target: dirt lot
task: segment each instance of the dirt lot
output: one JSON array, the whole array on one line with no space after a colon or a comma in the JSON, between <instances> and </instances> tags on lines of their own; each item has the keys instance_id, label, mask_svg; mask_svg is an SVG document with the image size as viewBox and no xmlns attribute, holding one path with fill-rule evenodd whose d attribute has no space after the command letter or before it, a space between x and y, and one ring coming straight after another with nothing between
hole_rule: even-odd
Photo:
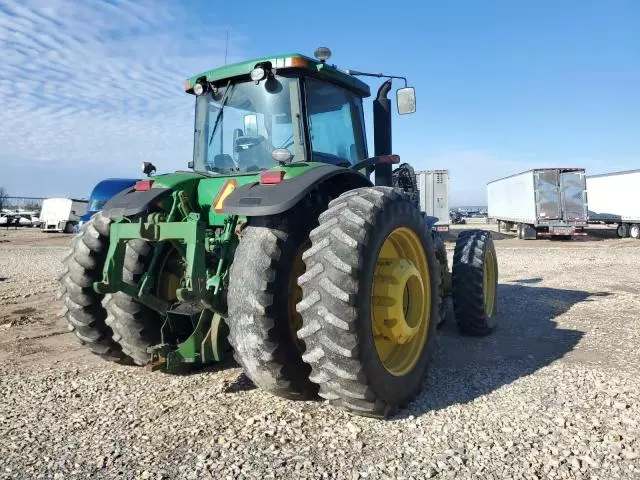
<instances>
[{"instance_id":1,"label":"dirt lot","mask_svg":"<svg viewBox=\"0 0 640 480\"><path fill-rule=\"evenodd\" d=\"M173 376L104 362L79 346L58 314L56 277L69 236L29 230L0 231L0 478L275 478L640 478L640 277L640 241L616 238L612 229L596 229L587 237L571 241L523 241L495 233L500 268L499 329L489 337L479 339L459 337L454 325L446 325L439 333L437 353L423 391L417 400L386 422L349 416L320 402L289 402L258 392L232 362L190 375Z\"/></svg>"}]
</instances>

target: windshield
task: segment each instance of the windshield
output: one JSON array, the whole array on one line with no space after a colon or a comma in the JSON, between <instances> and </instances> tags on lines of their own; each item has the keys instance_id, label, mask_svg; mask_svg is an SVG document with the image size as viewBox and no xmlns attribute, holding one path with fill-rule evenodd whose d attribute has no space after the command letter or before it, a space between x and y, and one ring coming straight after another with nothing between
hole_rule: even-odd
<instances>
[{"instance_id":1,"label":"windshield","mask_svg":"<svg viewBox=\"0 0 640 480\"><path fill-rule=\"evenodd\" d=\"M256 85L255 82L230 83L218 88L215 93L209 92L197 97L194 146L194 170L218 173L252 172L271 168L276 164L271 155L273 150L279 148L287 149L293 157L293 161L304 161L304 146L301 126L299 84L298 79L279 76L272 77Z\"/></svg>"}]
</instances>

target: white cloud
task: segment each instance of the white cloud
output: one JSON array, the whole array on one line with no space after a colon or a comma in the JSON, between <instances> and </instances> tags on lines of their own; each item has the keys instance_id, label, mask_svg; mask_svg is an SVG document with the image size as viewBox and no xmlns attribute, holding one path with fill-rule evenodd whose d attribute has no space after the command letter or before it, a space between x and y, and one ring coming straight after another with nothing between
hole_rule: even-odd
<instances>
[{"instance_id":1,"label":"white cloud","mask_svg":"<svg viewBox=\"0 0 640 480\"><path fill-rule=\"evenodd\" d=\"M160 171L185 167L192 151L193 99L183 92L184 78L223 63L225 30L211 25L201 25L177 3L86 0L81 2L70 0L0 0L0 126L0 183L13 182L6 186L16 195L32 188L21 179L26 176L37 176L39 171L55 172L42 195L63 194L65 189L76 188L67 194L82 195L104 174L112 176L137 175L137 167L144 159L153 161ZM232 33L232 40L235 44L244 40Z\"/></svg>"}]
</instances>

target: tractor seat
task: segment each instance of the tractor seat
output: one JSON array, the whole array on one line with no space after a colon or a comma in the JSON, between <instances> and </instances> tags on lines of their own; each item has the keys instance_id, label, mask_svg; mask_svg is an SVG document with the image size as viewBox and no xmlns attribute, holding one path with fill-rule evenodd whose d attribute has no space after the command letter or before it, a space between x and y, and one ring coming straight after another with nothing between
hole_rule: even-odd
<instances>
[{"instance_id":1,"label":"tractor seat","mask_svg":"<svg viewBox=\"0 0 640 480\"><path fill-rule=\"evenodd\" d=\"M224 170L228 170L236 167L232 157L227 154L219 154L214 157L214 169Z\"/></svg>"}]
</instances>

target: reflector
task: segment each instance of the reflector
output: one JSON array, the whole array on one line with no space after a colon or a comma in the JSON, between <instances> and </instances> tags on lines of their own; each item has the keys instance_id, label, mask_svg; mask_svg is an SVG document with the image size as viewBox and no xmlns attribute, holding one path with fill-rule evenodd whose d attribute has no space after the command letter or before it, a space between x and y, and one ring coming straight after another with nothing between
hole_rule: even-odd
<instances>
[{"instance_id":1,"label":"reflector","mask_svg":"<svg viewBox=\"0 0 640 480\"><path fill-rule=\"evenodd\" d=\"M155 180L144 180L136 182L135 187L135 191L146 191L150 190L154 181Z\"/></svg>"},{"instance_id":2,"label":"reflector","mask_svg":"<svg viewBox=\"0 0 640 480\"><path fill-rule=\"evenodd\" d=\"M260 177L260 184L275 184L280 183L283 179L286 171L265 171L261 172Z\"/></svg>"}]
</instances>

